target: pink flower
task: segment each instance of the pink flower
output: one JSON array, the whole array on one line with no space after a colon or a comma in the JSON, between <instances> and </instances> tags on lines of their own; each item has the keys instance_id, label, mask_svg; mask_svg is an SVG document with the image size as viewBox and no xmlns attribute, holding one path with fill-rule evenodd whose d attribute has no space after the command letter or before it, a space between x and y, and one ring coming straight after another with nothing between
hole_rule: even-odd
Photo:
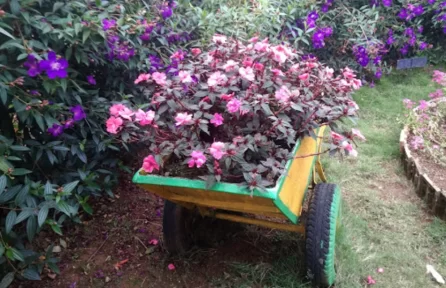
<instances>
[{"instance_id":1,"label":"pink flower","mask_svg":"<svg viewBox=\"0 0 446 288\"><path fill-rule=\"evenodd\" d=\"M174 125L178 126L189 125L193 123L192 116L191 114L185 113L178 113L176 117L175 118L176 124Z\"/></svg>"},{"instance_id":2,"label":"pink flower","mask_svg":"<svg viewBox=\"0 0 446 288\"><path fill-rule=\"evenodd\" d=\"M202 151L193 150L191 154L191 158L188 162L188 164L189 168L193 168L195 165L198 169L199 168L206 162L206 158Z\"/></svg>"},{"instance_id":3,"label":"pink flower","mask_svg":"<svg viewBox=\"0 0 446 288\"><path fill-rule=\"evenodd\" d=\"M420 100L419 103L418 109L422 110L422 111L426 110L429 106L429 104L424 100Z\"/></svg>"},{"instance_id":4,"label":"pink flower","mask_svg":"<svg viewBox=\"0 0 446 288\"><path fill-rule=\"evenodd\" d=\"M349 68L347 66L345 69L344 67L343 75L345 78L350 79L355 78L356 75L352 72L354 71Z\"/></svg>"},{"instance_id":5,"label":"pink flower","mask_svg":"<svg viewBox=\"0 0 446 288\"><path fill-rule=\"evenodd\" d=\"M155 118L155 112L150 110L151 111L145 112L139 108L137 112L135 112L135 121L139 122L139 124L143 126L148 125L152 123L154 118Z\"/></svg>"},{"instance_id":6,"label":"pink flower","mask_svg":"<svg viewBox=\"0 0 446 288\"><path fill-rule=\"evenodd\" d=\"M349 151L349 152L353 150L353 148L352 144L347 141L343 141L341 144L341 147L347 151Z\"/></svg>"},{"instance_id":7,"label":"pink flower","mask_svg":"<svg viewBox=\"0 0 446 288\"><path fill-rule=\"evenodd\" d=\"M366 139L365 137L358 129L352 128L352 135L355 137L359 138L361 140L365 141Z\"/></svg>"},{"instance_id":8,"label":"pink flower","mask_svg":"<svg viewBox=\"0 0 446 288\"><path fill-rule=\"evenodd\" d=\"M337 143L345 138L344 136L335 132L331 131L330 133L334 143L336 144Z\"/></svg>"},{"instance_id":9,"label":"pink flower","mask_svg":"<svg viewBox=\"0 0 446 288\"><path fill-rule=\"evenodd\" d=\"M134 84L138 84L143 81L148 81L150 79L151 75L147 73L148 74L143 74L145 73L141 74L140 74L136 80L135 79Z\"/></svg>"},{"instance_id":10,"label":"pink flower","mask_svg":"<svg viewBox=\"0 0 446 288\"><path fill-rule=\"evenodd\" d=\"M190 72L184 71L179 71L179 75L178 73L181 82L184 83L188 83L192 82L192 79L190 74L188 73Z\"/></svg>"},{"instance_id":11,"label":"pink flower","mask_svg":"<svg viewBox=\"0 0 446 288\"><path fill-rule=\"evenodd\" d=\"M293 65L292 65L289 70L291 72L298 72L300 69L300 65L301 64L297 63Z\"/></svg>"},{"instance_id":12,"label":"pink flower","mask_svg":"<svg viewBox=\"0 0 446 288\"><path fill-rule=\"evenodd\" d=\"M302 74L298 76L300 80L305 81L309 79L309 74L307 73L303 73L305 74Z\"/></svg>"},{"instance_id":13,"label":"pink flower","mask_svg":"<svg viewBox=\"0 0 446 288\"><path fill-rule=\"evenodd\" d=\"M120 118L111 116L106 122L106 131L112 134L116 134L123 123L123 120Z\"/></svg>"},{"instance_id":14,"label":"pink flower","mask_svg":"<svg viewBox=\"0 0 446 288\"><path fill-rule=\"evenodd\" d=\"M148 155L150 156L145 157L143 161L143 167L142 165L143 170L147 173L151 173L155 170L159 170L159 168L160 168L153 155Z\"/></svg>"},{"instance_id":15,"label":"pink flower","mask_svg":"<svg viewBox=\"0 0 446 288\"><path fill-rule=\"evenodd\" d=\"M191 53L195 56L199 55L202 51L200 50L202 49L196 48L192 48L191 51Z\"/></svg>"},{"instance_id":16,"label":"pink flower","mask_svg":"<svg viewBox=\"0 0 446 288\"><path fill-rule=\"evenodd\" d=\"M218 85L222 85L226 83L227 79L226 75L223 74L219 71L215 72L214 72L208 79L207 83L209 87L213 87Z\"/></svg>"},{"instance_id":17,"label":"pink flower","mask_svg":"<svg viewBox=\"0 0 446 288\"><path fill-rule=\"evenodd\" d=\"M166 74L158 72L154 72L152 75L153 80L158 84L158 85L163 86L166 84Z\"/></svg>"},{"instance_id":18,"label":"pink flower","mask_svg":"<svg viewBox=\"0 0 446 288\"><path fill-rule=\"evenodd\" d=\"M332 78L334 73L334 70L332 68L326 67L325 66L324 72L327 77L328 78Z\"/></svg>"},{"instance_id":19,"label":"pink flower","mask_svg":"<svg viewBox=\"0 0 446 288\"><path fill-rule=\"evenodd\" d=\"M403 99L403 103L407 109L412 109L412 108L415 103L411 101L412 100L405 98L407 99Z\"/></svg>"},{"instance_id":20,"label":"pink flower","mask_svg":"<svg viewBox=\"0 0 446 288\"><path fill-rule=\"evenodd\" d=\"M357 157L358 155L358 154L357 150L353 149L349 151L349 156L353 157Z\"/></svg>"},{"instance_id":21,"label":"pink flower","mask_svg":"<svg viewBox=\"0 0 446 288\"><path fill-rule=\"evenodd\" d=\"M372 278L373 277L369 275L367 278L367 284L370 285L376 284L376 281Z\"/></svg>"},{"instance_id":22,"label":"pink flower","mask_svg":"<svg viewBox=\"0 0 446 288\"><path fill-rule=\"evenodd\" d=\"M314 69L312 68L317 68L319 65L317 63L311 62L307 62L306 64L307 68Z\"/></svg>"},{"instance_id":23,"label":"pink flower","mask_svg":"<svg viewBox=\"0 0 446 288\"><path fill-rule=\"evenodd\" d=\"M112 105L109 109L109 112L111 116L119 117L117 116L119 116L119 112L120 112L125 108L127 107L122 104L116 104Z\"/></svg>"},{"instance_id":24,"label":"pink flower","mask_svg":"<svg viewBox=\"0 0 446 288\"><path fill-rule=\"evenodd\" d=\"M258 41L259 37L255 36L257 37L253 37L250 39L249 40L250 43L254 43Z\"/></svg>"},{"instance_id":25,"label":"pink flower","mask_svg":"<svg viewBox=\"0 0 446 288\"><path fill-rule=\"evenodd\" d=\"M279 69L271 69L272 74L273 72L274 77L283 76L284 76L284 73Z\"/></svg>"},{"instance_id":26,"label":"pink flower","mask_svg":"<svg viewBox=\"0 0 446 288\"><path fill-rule=\"evenodd\" d=\"M353 101L349 100L348 102L348 106L355 108L353 109L355 110L359 110L359 107L355 101Z\"/></svg>"},{"instance_id":27,"label":"pink flower","mask_svg":"<svg viewBox=\"0 0 446 288\"><path fill-rule=\"evenodd\" d=\"M433 81L443 86L446 86L446 73L443 72L438 70L434 70L433 73Z\"/></svg>"},{"instance_id":28,"label":"pink flower","mask_svg":"<svg viewBox=\"0 0 446 288\"><path fill-rule=\"evenodd\" d=\"M124 106L124 108L120 111L119 112L119 116L123 118L128 120L132 120L131 118L134 114L134 112L130 109L129 108Z\"/></svg>"},{"instance_id":29,"label":"pink flower","mask_svg":"<svg viewBox=\"0 0 446 288\"><path fill-rule=\"evenodd\" d=\"M384 271L384 269L382 268L378 268L377 271L379 273L383 273Z\"/></svg>"},{"instance_id":30,"label":"pink flower","mask_svg":"<svg viewBox=\"0 0 446 288\"><path fill-rule=\"evenodd\" d=\"M176 269L177 268L173 265L175 264L170 263L169 265L168 263L168 270L172 271Z\"/></svg>"},{"instance_id":31,"label":"pink flower","mask_svg":"<svg viewBox=\"0 0 446 288\"><path fill-rule=\"evenodd\" d=\"M353 79L352 80L351 87L352 85L353 89L357 90L358 89L362 86L362 84L361 80L355 78Z\"/></svg>"},{"instance_id":32,"label":"pink flower","mask_svg":"<svg viewBox=\"0 0 446 288\"><path fill-rule=\"evenodd\" d=\"M149 242L150 245L158 245L158 240L156 239L151 239Z\"/></svg>"},{"instance_id":33,"label":"pink flower","mask_svg":"<svg viewBox=\"0 0 446 288\"><path fill-rule=\"evenodd\" d=\"M240 110L241 104L241 103L238 99L234 98L227 103L227 108L230 113L235 113Z\"/></svg>"},{"instance_id":34,"label":"pink flower","mask_svg":"<svg viewBox=\"0 0 446 288\"><path fill-rule=\"evenodd\" d=\"M263 71L264 67L264 65L260 63L255 63L254 65L254 69L258 71Z\"/></svg>"},{"instance_id":35,"label":"pink flower","mask_svg":"<svg viewBox=\"0 0 446 288\"><path fill-rule=\"evenodd\" d=\"M255 79L255 75L253 69L251 67L243 68L243 67L239 69L239 72L241 76L242 77L249 81L254 81Z\"/></svg>"},{"instance_id":36,"label":"pink flower","mask_svg":"<svg viewBox=\"0 0 446 288\"><path fill-rule=\"evenodd\" d=\"M270 45L266 42L267 43L263 42L258 42L254 45L254 49L259 52L266 52L268 49Z\"/></svg>"},{"instance_id":37,"label":"pink flower","mask_svg":"<svg viewBox=\"0 0 446 288\"><path fill-rule=\"evenodd\" d=\"M212 41L215 43L222 44L226 43L227 39L227 37L223 35L219 35L217 34L213 36Z\"/></svg>"},{"instance_id":38,"label":"pink flower","mask_svg":"<svg viewBox=\"0 0 446 288\"><path fill-rule=\"evenodd\" d=\"M210 124L211 123L216 127L217 127L223 124L223 121L224 119L220 113L216 113L212 116L214 117L210 120Z\"/></svg>"},{"instance_id":39,"label":"pink flower","mask_svg":"<svg viewBox=\"0 0 446 288\"><path fill-rule=\"evenodd\" d=\"M222 100L227 101L231 100L234 96L234 93L230 93L232 94L222 94L220 97Z\"/></svg>"},{"instance_id":40,"label":"pink flower","mask_svg":"<svg viewBox=\"0 0 446 288\"><path fill-rule=\"evenodd\" d=\"M283 103L288 101L290 97L291 93L288 88L288 87L284 85L283 84L279 90L275 92L275 97L278 101Z\"/></svg>"},{"instance_id":41,"label":"pink flower","mask_svg":"<svg viewBox=\"0 0 446 288\"><path fill-rule=\"evenodd\" d=\"M409 143L409 144L413 150L417 150L425 148L424 147L424 138L419 136L414 136L410 142Z\"/></svg>"},{"instance_id":42,"label":"pink flower","mask_svg":"<svg viewBox=\"0 0 446 288\"><path fill-rule=\"evenodd\" d=\"M432 100L433 99L444 97L444 95L443 90L439 89L434 92L429 94L429 96Z\"/></svg>"},{"instance_id":43,"label":"pink flower","mask_svg":"<svg viewBox=\"0 0 446 288\"><path fill-rule=\"evenodd\" d=\"M173 59L178 60L180 61L184 59L185 53L183 51L179 50L177 51L169 57L171 58L169 59Z\"/></svg>"},{"instance_id":44,"label":"pink flower","mask_svg":"<svg viewBox=\"0 0 446 288\"><path fill-rule=\"evenodd\" d=\"M220 160L226 153L225 148L225 144L222 142L214 142L209 149L211 154L215 159Z\"/></svg>"},{"instance_id":45,"label":"pink flower","mask_svg":"<svg viewBox=\"0 0 446 288\"><path fill-rule=\"evenodd\" d=\"M239 63L233 60L229 60L221 67L227 72L228 72L234 69Z\"/></svg>"},{"instance_id":46,"label":"pink flower","mask_svg":"<svg viewBox=\"0 0 446 288\"><path fill-rule=\"evenodd\" d=\"M288 58L284 51L280 47L282 46L276 46L271 48L272 54L272 59L279 63L284 63L287 59Z\"/></svg>"}]
</instances>

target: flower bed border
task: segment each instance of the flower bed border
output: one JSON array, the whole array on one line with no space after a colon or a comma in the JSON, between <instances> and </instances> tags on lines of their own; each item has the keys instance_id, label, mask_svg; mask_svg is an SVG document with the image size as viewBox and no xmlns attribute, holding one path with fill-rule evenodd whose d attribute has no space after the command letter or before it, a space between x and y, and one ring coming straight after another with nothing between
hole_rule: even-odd
<instances>
[{"instance_id":1,"label":"flower bed border","mask_svg":"<svg viewBox=\"0 0 446 288\"><path fill-rule=\"evenodd\" d=\"M410 151L407 141L409 130L406 125L400 134L400 147L402 164L407 178L412 181L417 195L424 200L428 207L435 215L444 220L446 220L446 191L439 188L435 184L426 173L422 173L420 164ZM445 101L444 99L436 99L427 102L434 102Z\"/></svg>"}]
</instances>

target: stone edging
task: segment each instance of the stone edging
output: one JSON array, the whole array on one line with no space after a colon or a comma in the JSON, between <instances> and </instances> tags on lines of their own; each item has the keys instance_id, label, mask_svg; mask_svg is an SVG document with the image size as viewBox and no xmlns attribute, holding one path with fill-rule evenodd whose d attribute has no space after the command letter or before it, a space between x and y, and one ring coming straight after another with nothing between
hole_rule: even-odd
<instances>
[{"instance_id":1,"label":"stone edging","mask_svg":"<svg viewBox=\"0 0 446 288\"><path fill-rule=\"evenodd\" d=\"M442 190L435 185L433 181L429 178L427 174L422 173L420 164L418 162L412 154L407 143L408 130L407 126L401 131L400 138L400 147L402 162L406 176L413 182L416 194L425 201L429 209L438 217L446 220L446 191Z\"/></svg>"}]
</instances>

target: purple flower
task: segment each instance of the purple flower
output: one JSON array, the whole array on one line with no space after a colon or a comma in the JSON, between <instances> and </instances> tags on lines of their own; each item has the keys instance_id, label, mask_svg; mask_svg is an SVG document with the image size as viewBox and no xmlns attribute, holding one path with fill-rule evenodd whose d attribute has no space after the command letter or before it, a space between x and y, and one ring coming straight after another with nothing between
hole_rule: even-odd
<instances>
[{"instance_id":1,"label":"purple flower","mask_svg":"<svg viewBox=\"0 0 446 288\"><path fill-rule=\"evenodd\" d=\"M446 22L446 14L443 14L439 15L437 20L442 22Z\"/></svg>"},{"instance_id":2,"label":"purple flower","mask_svg":"<svg viewBox=\"0 0 446 288\"><path fill-rule=\"evenodd\" d=\"M395 41L392 35L388 37L387 42L386 40L387 45L392 45L394 42Z\"/></svg>"},{"instance_id":3,"label":"purple flower","mask_svg":"<svg viewBox=\"0 0 446 288\"><path fill-rule=\"evenodd\" d=\"M310 20L316 21L319 17L319 16L316 10L314 10L310 12L307 17L307 20L312 19Z\"/></svg>"},{"instance_id":4,"label":"purple flower","mask_svg":"<svg viewBox=\"0 0 446 288\"><path fill-rule=\"evenodd\" d=\"M47 75L48 75L49 79L62 78L66 78L67 76L67 72L68 64L67 60L63 58L57 59L57 56L55 52L52 51L48 53L47 58L49 60L43 60L39 62L39 67L41 71L46 71Z\"/></svg>"},{"instance_id":5,"label":"purple flower","mask_svg":"<svg viewBox=\"0 0 446 288\"><path fill-rule=\"evenodd\" d=\"M102 22L102 26L104 31L106 31L112 28L116 25L116 21L112 19L112 20L107 19L103 19Z\"/></svg>"},{"instance_id":6,"label":"purple flower","mask_svg":"<svg viewBox=\"0 0 446 288\"><path fill-rule=\"evenodd\" d=\"M77 284L77 282L74 282L70 284L69 288L76 288Z\"/></svg>"},{"instance_id":7,"label":"purple flower","mask_svg":"<svg viewBox=\"0 0 446 288\"><path fill-rule=\"evenodd\" d=\"M392 0L382 0L382 2L383 6L388 7L392 6Z\"/></svg>"},{"instance_id":8,"label":"purple flower","mask_svg":"<svg viewBox=\"0 0 446 288\"><path fill-rule=\"evenodd\" d=\"M26 63L25 61L23 65L29 70L27 72L30 77L34 77L40 74L41 72L41 70L39 68L38 62L34 55L30 54L29 54Z\"/></svg>"},{"instance_id":9,"label":"purple flower","mask_svg":"<svg viewBox=\"0 0 446 288\"><path fill-rule=\"evenodd\" d=\"M370 5L373 6L378 6L379 5L379 1L377 0L370 0Z\"/></svg>"},{"instance_id":10,"label":"purple flower","mask_svg":"<svg viewBox=\"0 0 446 288\"><path fill-rule=\"evenodd\" d=\"M397 15L400 19L405 20L407 17L408 19L409 13L408 15L408 10L404 8L402 8Z\"/></svg>"},{"instance_id":11,"label":"purple flower","mask_svg":"<svg viewBox=\"0 0 446 288\"><path fill-rule=\"evenodd\" d=\"M313 46L315 49L319 49L323 47L324 47L325 43L324 42L325 35L322 29L317 29L317 31L313 34L312 38L312 42Z\"/></svg>"},{"instance_id":12,"label":"purple flower","mask_svg":"<svg viewBox=\"0 0 446 288\"><path fill-rule=\"evenodd\" d=\"M370 88L374 88L375 86L375 84L373 80L369 85Z\"/></svg>"},{"instance_id":13,"label":"purple flower","mask_svg":"<svg viewBox=\"0 0 446 288\"><path fill-rule=\"evenodd\" d=\"M329 9L330 6L328 4L324 4L321 6L321 10L323 13L327 13Z\"/></svg>"},{"instance_id":14,"label":"purple flower","mask_svg":"<svg viewBox=\"0 0 446 288\"><path fill-rule=\"evenodd\" d=\"M65 123L63 127L65 129L66 129L70 128L74 126L74 120L72 119L68 119Z\"/></svg>"},{"instance_id":15,"label":"purple flower","mask_svg":"<svg viewBox=\"0 0 446 288\"><path fill-rule=\"evenodd\" d=\"M404 32L404 35L407 36L412 36L414 34L413 29L409 27L410 28L406 28Z\"/></svg>"},{"instance_id":16,"label":"purple flower","mask_svg":"<svg viewBox=\"0 0 446 288\"><path fill-rule=\"evenodd\" d=\"M86 115L82 107L83 106L77 105L75 106L70 108L70 110L73 114L73 120L75 121L79 121L86 118Z\"/></svg>"},{"instance_id":17,"label":"purple flower","mask_svg":"<svg viewBox=\"0 0 446 288\"><path fill-rule=\"evenodd\" d=\"M443 29L443 33L446 34L446 26L444 26Z\"/></svg>"},{"instance_id":18,"label":"purple flower","mask_svg":"<svg viewBox=\"0 0 446 288\"><path fill-rule=\"evenodd\" d=\"M63 129L64 130L62 125L54 124L49 128L47 130L53 137L57 137L59 136L63 133Z\"/></svg>"},{"instance_id":19,"label":"purple flower","mask_svg":"<svg viewBox=\"0 0 446 288\"><path fill-rule=\"evenodd\" d=\"M143 34L142 34L138 37L142 40L145 41L149 41L150 39L150 35L149 33L145 33Z\"/></svg>"},{"instance_id":20,"label":"purple flower","mask_svg":"<svg viewBox=\"0 0 446 288\"><path fill-rule=\"evenodd\" d=\"M382 73L381 69L378 69L375 74L375 76L378 80L379 79L382 77Z\"/></svg>"},{"instance_id":21,"label":"purple flower","mask_svg":"<svg viewBox=\"0 0 446 288\"><path fill-rule=\"evenodd\" d=\"M373 61L374 65L379 65L381 63L382 59L382 57L380 56L376 56L378 57L375 57Z\"/></svg>"},{"instance_id":22,"label":"purple flower","mask_svg":"<svg viewBox=\"0 0 446 288\"><path fill-rule=\"evenodd\" d=\"M413 38L410 38L408 42L410 46L413 46L411 47L415 46L416 41L416 37L411 37Z\"/></svg>"},{"instance_id":23,"label":"purple flower","mask_svg":"<svg viewBox=\"0 0 446 288\"><path fill-rule=\"evenodd\" d=\"M432 5L435 4L436 0L428 0L428 2L427 0L428 4Z\"/></svg>"},{"instance_id":24,"label":"purple flower","mask_svg":"<svg viewBox=\"0 0 446 288\"><path fill-rule=\"evenodd\" d=\"M441 8L445 8L446 6L446 1L442 1L444 2L440 3L439 7Z\"/></svg>"},{"instance_id":25,"label":"purple flower","mask_svg":"<svg viewBox=\"0 0 446 288\"><path fill-rule=\"evenodd\" d=\"M415 16L421 16L419 15L423 14L424 10L422 5L421 4L417 6L413 9L412 13L413 12Z\"/></svg>"},{"instance_id":26,"label":"purple flower","mask_svg":"<svg viewBox=\"0 0 446 288\"><path fill-rule=\"evenodd\" d=\"M400 49L400 51L402 55L406 55L408 52L409 46L410 45L406 44Z\"/></svg>"},{"instance_id":27,"label":"purple flower","mask_svg":"<svg viewBox=\"0 0 446 288\"><path fill-rule=\"evenodd\" d=\"M426 49L428 45L427 43L423 42L422 41L419 45L419 49L422 51Z\"/></svg>"},{"instance_id":28,"label":"purple flower","mask_svg":"<svg viewBox=\"0 0 446 288\"><path fill-rule=\"evenodd\" d=\"M171 7L168 6L166 7L161 11L161 16L162 14L163 19L166 19L172 16L173 13Z\"/></svg>"},{"instance_id":29,"label":"purple flower","mask_svg":"<svg viewBox=\"0 0 446 288\"><path fill-rule=\"evenodd\" d=\"M370 59L369 58L367 55L361 55L361 57L359 57L358 56L357 61L361 66L366 67L368 64Z\"/></svg>"},{"instance_id":30,"label":"purple flower","mask_svg":"<svg viewBox=\"0 0 446 288\"><path fill-rule=\"evenodd\" d=\"M88 83L92 85L96 85L96 81L93 75L89 75L88 77L87 75L87 79Z\"/></svg>"},{"instance_id":31,"label":"purple flower","mask_svg":"<svg viewBox=\"0 0 446 288\"><path fill-rule=\"evenodd\" d=\"M151 73L158 71L158 70L163 68L164 66L162 61L161 58L158 57L154 55L149 55L149 59L151 64L150 68L150 72L153 72Z\"/></svg>"},{"instance_id":32,"label":"purple flower","mask_svg":"<svg viewBox=\"0 0 446 288\"><path fill-rule=\"evenodd\" d=\"M333 29L330 27L325 27L321 29L324 35L324 37L330 37L333 33Z\"/></svg>"},{"instance_id":33,"label":"purple flower","mask_svg":"<svg viewBox=\"0 0 446 288\"><path fill-rule=\"evenodd\" d=\"M421 25L420 28L419 26L417 30L418 32L419 33L423 33L424 29L423 25L422 27Z\"/></svg>"},{"instance_id":34,"label":"purple flower","mask_svg":"<svg viewBox=\"0 0 446 288\"><path fill-rule=\"evenodd\" d=\"M34 96L39 95L41 94L36 90L31 90L30 89L29 94Z\"/></svg>"}]
</instances>

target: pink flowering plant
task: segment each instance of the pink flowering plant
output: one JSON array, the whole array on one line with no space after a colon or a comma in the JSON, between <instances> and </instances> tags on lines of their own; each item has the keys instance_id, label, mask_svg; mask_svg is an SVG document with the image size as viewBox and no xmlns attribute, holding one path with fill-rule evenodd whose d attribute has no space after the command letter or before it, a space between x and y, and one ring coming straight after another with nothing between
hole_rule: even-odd
<instances>
[{"instance_id":1,"label":"pink flowering plant","mask_svg":"<svg viewBox=\"0 0 446 288\"><path fill-rule=\"evenodd\" d=\"M428 95L431 101L421 100L417 103L407 99L403 99L403 104L409 111L405 119L405 124L408 126L410 134L408 138L409 147L413 150L423 153L441 165L446 166L446 98L444 95L445 88L434 91ZM436 70L433 72L433 81L444 87L446 86L446 73Z\"/></svg>"},{"instance_id":2,"label":"pink flowering plant","mask_svg":"<svg viewBox=\"0 0 446 288\"><path fill-rule=\"evenodd\" d=\"M358 107L351 97L351 93L362 85L351 69L345 68L338 73L315 60L303 60L300 53L285 45L270 45L268 41L255 38L245 43L216 34L207 52L194 52L190 57L183 58L178 66L178 76L167 75L161 71L149 75L145 71L136 79L144 95L150 95L150 102L140 107L134 107L129 104L116 103L110 109L110 118L106 121L107 131L125 143L145 141L151 152L144 160L141 172L146 173L205 179L211 186L216 180L243 184L252 191L255 187L261 189L274 185L276 179L283 173L286 162L293 157L291 152L297 140L304 135L315 137L314 130L322 125L335 126L336 122L344 118L355 117ZM343 134L333 132L333 141L330 150L344 151L351 156L358 155L350 140L354 137L365 140L364 136L357 130ZM171 165L183 165L179 171Z\"/></svg>"}]
</instances>

